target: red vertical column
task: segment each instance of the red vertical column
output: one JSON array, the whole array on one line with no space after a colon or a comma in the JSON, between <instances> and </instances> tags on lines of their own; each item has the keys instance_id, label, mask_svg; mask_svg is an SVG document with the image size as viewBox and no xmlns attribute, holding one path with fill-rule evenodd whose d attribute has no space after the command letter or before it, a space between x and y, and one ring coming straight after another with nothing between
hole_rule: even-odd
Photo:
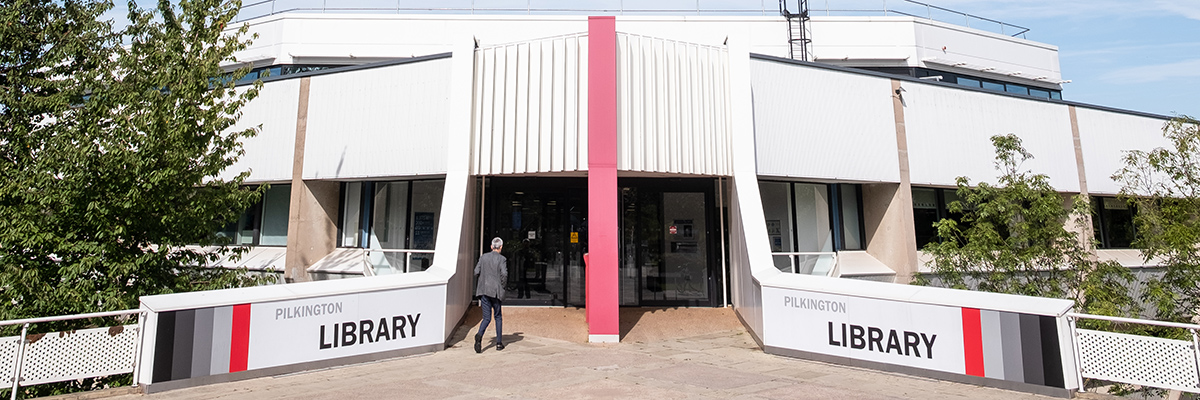
<instances>
[{"instance_id":1,"label":"red vertical column","mask_svg":"<svg viewBox=\"0 0 1200 400\"><path fill-rule=\"evenodd\" d=\"M604 17L589 17L588 49L588 239L589 263L586 274L586 309L590 342L615 342L619 340L618 254L618 226L619 198L616 169L617 157L616 37L614 16Z\"/></svg>"}]
</instances>

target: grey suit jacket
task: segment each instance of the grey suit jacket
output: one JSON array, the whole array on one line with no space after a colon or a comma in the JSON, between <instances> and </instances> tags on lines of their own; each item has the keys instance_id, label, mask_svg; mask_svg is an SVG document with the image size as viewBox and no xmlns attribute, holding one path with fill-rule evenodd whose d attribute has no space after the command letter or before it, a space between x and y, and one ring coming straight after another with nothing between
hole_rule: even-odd
<instances>
[{"instance_id":1,"label":"grey suit jacket","mask_svg":"<svg viewBox=\"0 0 1200 400\"><path fill-rule=\"evenodd\" d=\"M503 301L504 295L504 286L507 280L507 266L506 258L502 255L493 251L482 255L479 259L474 271L475 275L479 276L476 293L476 295L486 295Z\"/></svg>"}]
</instances>

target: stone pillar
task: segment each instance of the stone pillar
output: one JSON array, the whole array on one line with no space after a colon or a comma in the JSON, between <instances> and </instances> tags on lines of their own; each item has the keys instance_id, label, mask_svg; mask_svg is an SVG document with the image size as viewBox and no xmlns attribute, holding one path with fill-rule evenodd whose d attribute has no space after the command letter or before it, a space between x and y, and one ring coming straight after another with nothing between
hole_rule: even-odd
<instances>
[{"instance_id":1,"label":"stone pillar","mask_svg":"<svg viewBox=\"0 0 1200 400\"><path fill-rule=\"evenodd\" d=\"M863 216L867 245L866 252L896 271L896 283L909 283L918 269L918 264L912 201L911 188L908 184L882 183L863 185Z\"/></svg>"},{"instance_id":2,"label":"stone pillar","mask_svg":"<svg viewBox=\"0 0 1200 400\"><path fill-rule=\"evenodd\" d=\"M289 213L288 239L287 254L285 262L285 279L289 282L311 281L306 269L336 249L337 241L337 220L340 198L340 186L339 182L315 181L303 181L299 183L293 183Z\"/></svg>"},{"instance_id":3,"label":"stone pillar","mask_svg":"<svg viewBox=\"0 0 1200 400\"><path fill-rule=\"evenodd\" d=\"M891 268L896 274L896 283L910 283L918 268L918 264L913 211L904 109L905 105L902 94L900 80L891 80L891 95L893 99L896 141L900 182L863 185L863 215L867 241L867 252Z\"/></svg>"},{"instance_id":4,"label":"stone pillar","mask_svg":"<svg viewBox=\"0 0 1200 400\"><path fill-rule=\"evenodd\" d=\"M1072 105L1068 107L1076 161L1080 191L1079 195L1083 197L1085 201L1090 201L1088 186L1077 117L1076 107ZM1092 222L1093 215L1090 212L1082 215L1073 215L1070 220L1066 222L1066 228L1078 235L1078 239L1085 249L1089 249L1092 259L1096 259L1096 252L1090 242L1095 237ZM1064 206L1069 209L1073 207L1071 195L1064 195Z\"/></svg>"},{"instance_id":5,"label":"stone pillar","mask_svg":"<svg viewBox=\"0 0 1200 400\"><path fill-rule=\"evenodd\" d=\"M289 208L288 240L284 276L286 282L298 282L311 280L305 269L331 252L336 248L337 222L340 185L336 182L304 181L303 173L309 97L310 77L301 78L299 93L292 174L292 187Z\"/></svg>"}]
</instances>

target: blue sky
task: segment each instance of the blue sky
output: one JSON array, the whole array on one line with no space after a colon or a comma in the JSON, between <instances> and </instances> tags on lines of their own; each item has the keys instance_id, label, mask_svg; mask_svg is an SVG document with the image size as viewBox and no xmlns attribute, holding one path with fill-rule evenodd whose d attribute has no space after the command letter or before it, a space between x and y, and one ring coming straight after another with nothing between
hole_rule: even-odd
<instances>
[{"instance_id":1,"label":"blue sky","mask_svg":"<svg viewBox=\"0 0 1200 400\"><path fill-rule=\"evenodd\" d=\"M1058 46L1063 79L1073 80L1064 86L1063 97L1067 100L1171 116L1177 114L1200 116L1200 0L1145 0L1136 2L1111 0L924 0L928 3L1029 28L1027 39ZM319 7L323 4L346 6L391 7L399 3L404 7L471 7L524 8L527 4L535 8L667 8L742 9L765 8L769 11L777 8L778 0L278 0L277 9L293 7ZM912 7L899 0L809 0L813 9L835 8L874 9ZM124 1L117 0L118 7L110 12L114 16L124 16ZM153 5L153 1L137 0L144 6ZM259 0L244 0L247 5Z\"/></svg>"},{"instance_id":2,"label":"blue sky","mask_svg":"<svg viewBox=\"0 0 1200 400\"><path fill-rule=\"evenodd\" d=\"M1176 114L1200 116L1200 0L1155 0L1134 2L1110 0L935 0L934 4L1031 28L1028 39L1058 46L1063 78L1073 81L1064 85L1064 99L1074 101L1172 116Z\"/></svg>"}]
</instances>

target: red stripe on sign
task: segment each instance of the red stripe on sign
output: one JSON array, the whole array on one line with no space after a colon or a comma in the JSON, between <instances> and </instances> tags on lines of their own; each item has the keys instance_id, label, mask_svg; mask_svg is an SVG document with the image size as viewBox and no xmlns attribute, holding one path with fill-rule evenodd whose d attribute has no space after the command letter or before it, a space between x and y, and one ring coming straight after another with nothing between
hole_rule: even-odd
<instances>
[{"instance_id":1,"label":"red stripe on sign","mask_svg":"<svg viewBox=\"0 0 1200 400\"><path fill-rule=\"evenodd\" d=\"M963 333L964 341L965 365L965 373L968 375L984 377L985 373L983 352L981 319L980 310L969 308L962 308Z\"/></svg>"},{"instance_id":2,"label":"red stripe on sign","mask_svg":"<svg viewBox=\"0 0 1200 400\"><path fill-rule=\"evenodd\" d=\"M232 327L230 351L229 372L238 372L247 370L250 326L250 314L251 308L250 304L233 305L232 320L231 328Z\"/></svg>"}]
</instances>

